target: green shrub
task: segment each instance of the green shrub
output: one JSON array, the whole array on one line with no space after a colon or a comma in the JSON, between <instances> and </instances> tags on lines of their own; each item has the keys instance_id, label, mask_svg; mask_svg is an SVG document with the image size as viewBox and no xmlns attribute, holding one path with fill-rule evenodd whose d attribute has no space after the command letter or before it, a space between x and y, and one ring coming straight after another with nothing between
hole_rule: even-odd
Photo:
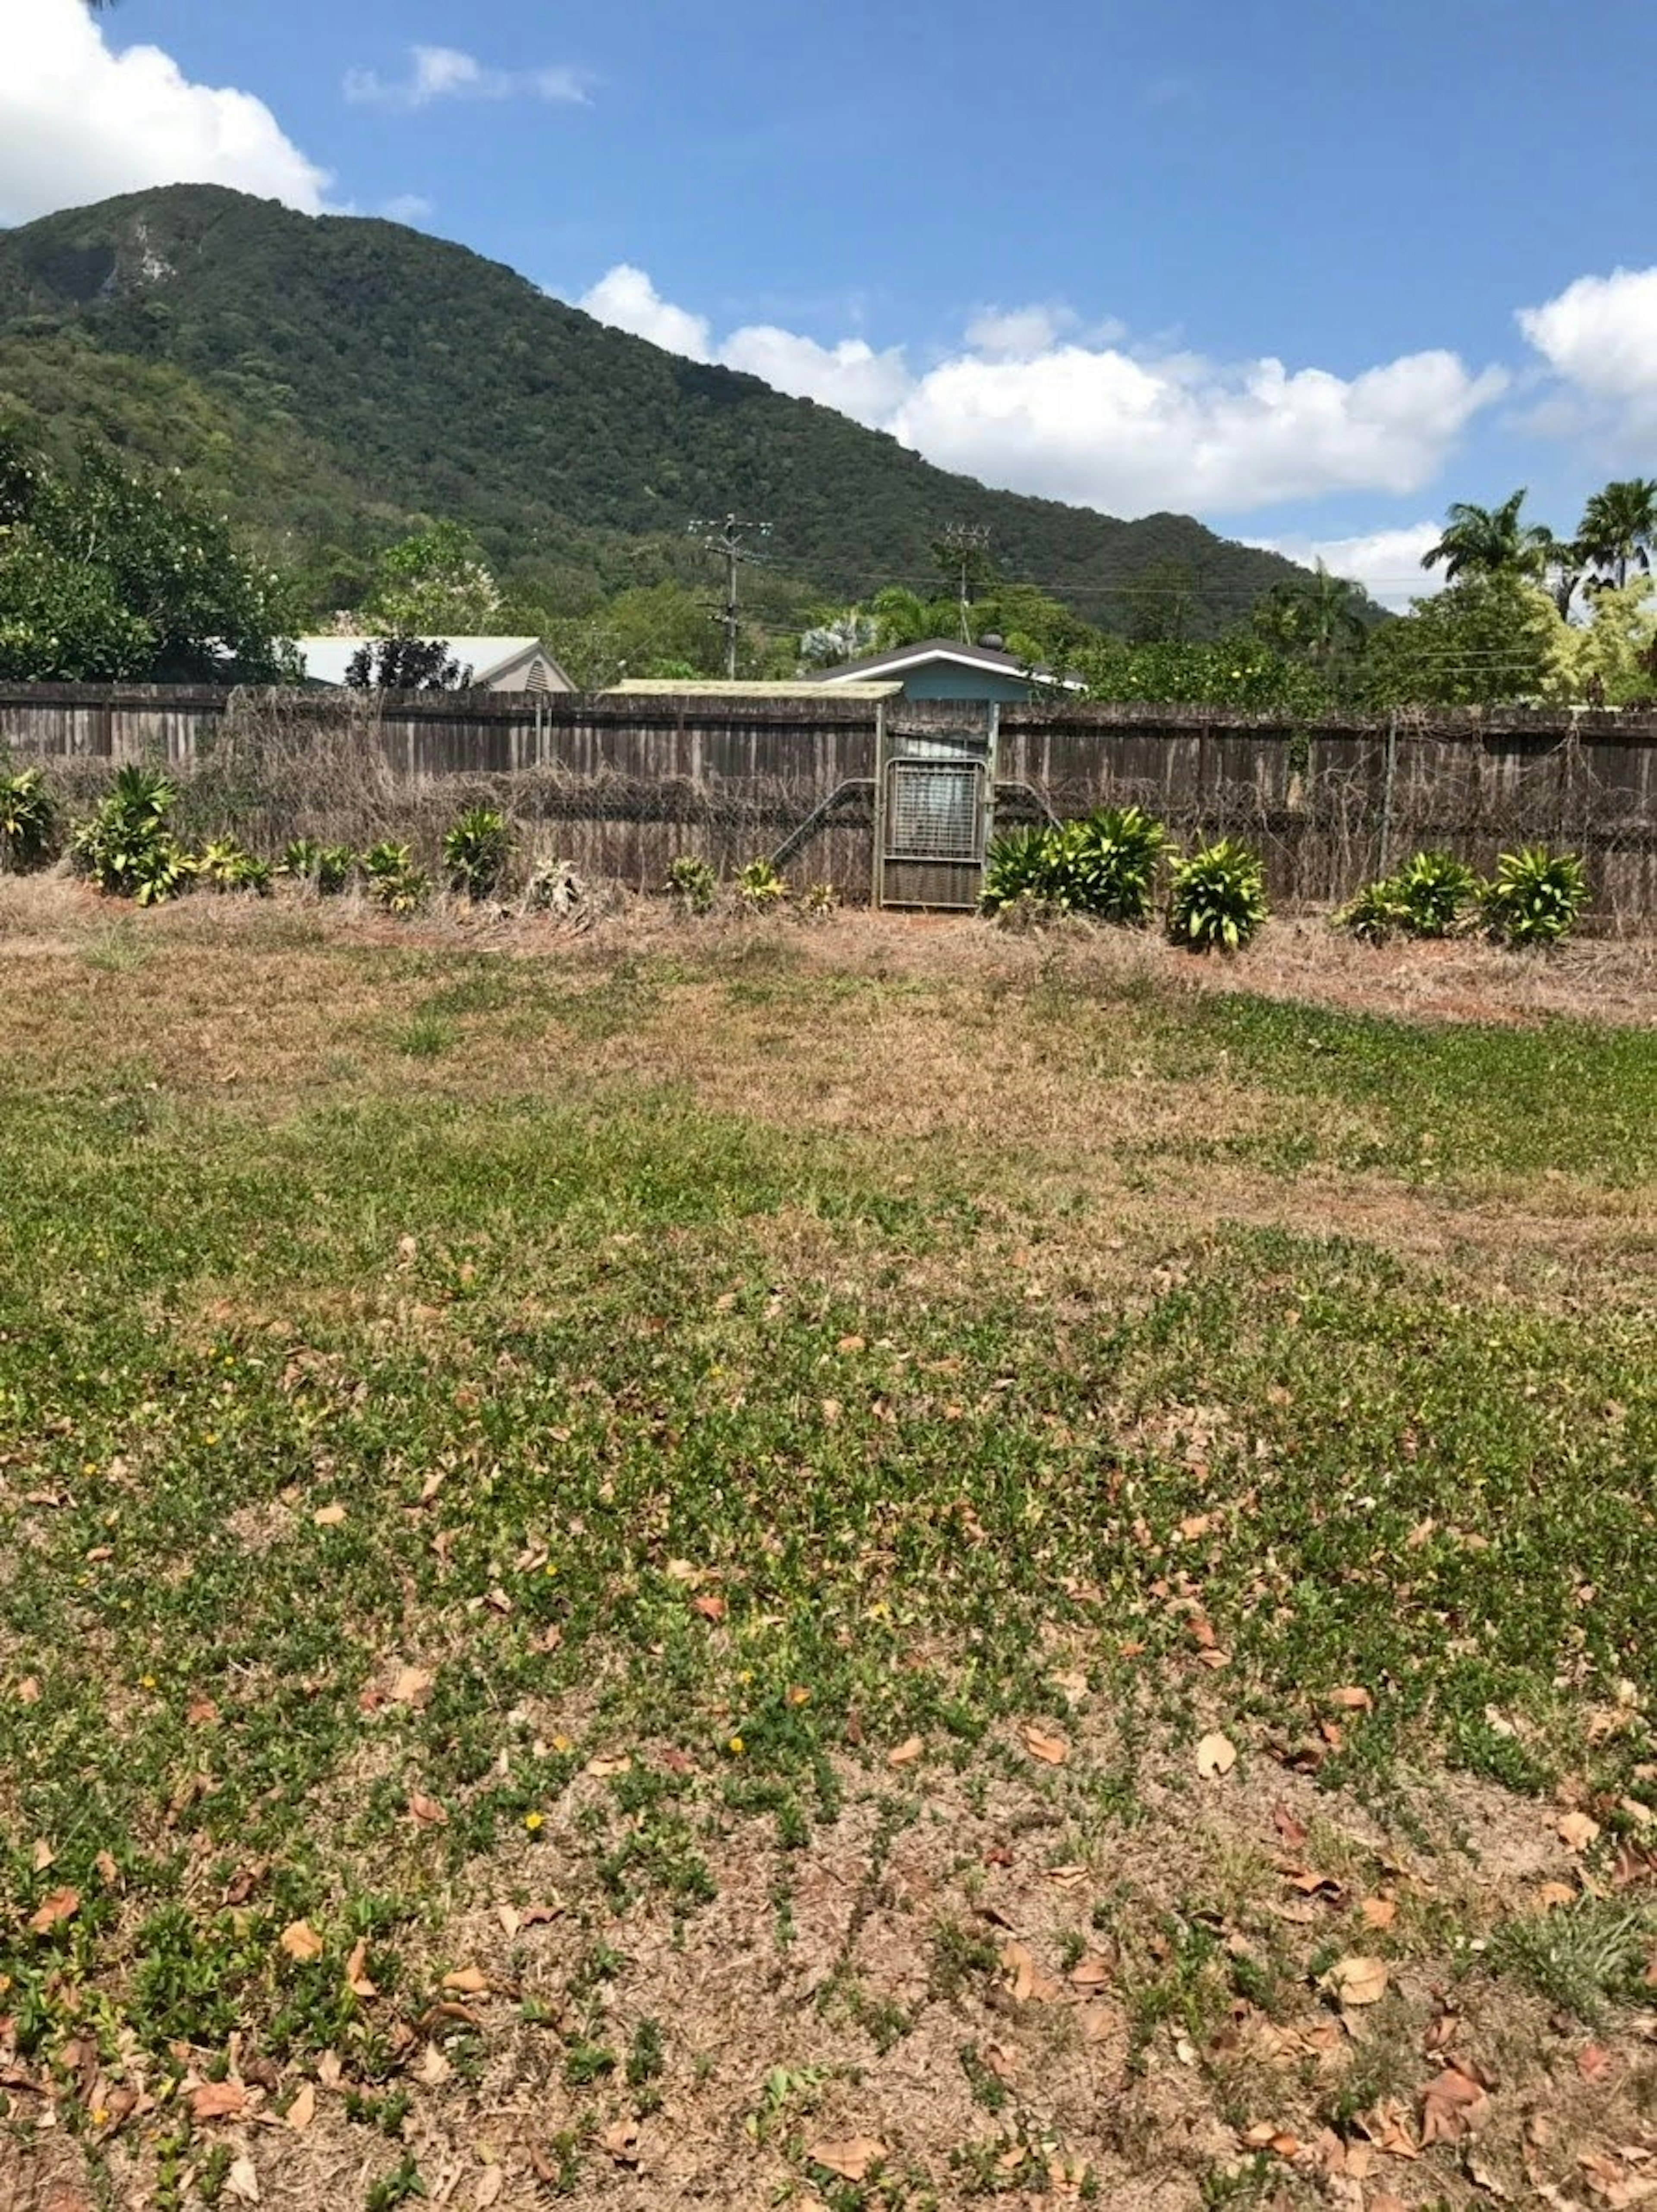
<instances>
[{"instance_id":1,"label":"green shrub","mask_svg":"<svg viewBox=\"0 0 1657 2212\"><path fill-rule=\"evenodd\" d=\"M712 908L717 889L717 878L712 867L706 861L691 855L680 855L672 861L666 872L665 889L693 915L704 915Z\"/></svg>"},{"instance_id":2,"label":"green shrub","mask_svg":"<svg viewBox=\"0 0 1657 2212\"><path fill-rule=\"evenodd\" d=\"M1442 939L1454 933L1473 912L1481 890L1477 876L1467 864L1443 851L1421 851L1414 854L1394 875L1369 884L1336 918L1337 923L1368 941L1379 942L1395 932L1423 939Z\"/></svg>"},{"instance_id":3,"label":"green shrub","mask_svg":"<svg viewBox=\"0 0 1657 2212\"><path fill-rule=\"evenodd\" d=\"M335 896L345 890L356 863L356 855L349 846L325 846L311 838L302 837L292 841L285 848L279 864L279 872L298 880L311 883L319 895Z\"/></svg>"},{"instance_id":4,"label":"green shrub","mask_svg":"<svg viewBox=\"0 0 1657 2212\"><path fill-rule=\"evenodd\" d=\"M26 872L40 865L51 853L58 824L58 810L39 768L29 768L0 778L0 871Z\"/></svg>"},{"instance_id":5,"label":"green shrub","mask_svg":"<svg viewBox=\"0 0 1657 2212\"><path fill-rule=\"evenodd\" d=\"M475 901L490 896L499 886L512 847L512 834L505 816L495 808L479 805L464 811L444 837L443 859L451 889Z\"/></svg>"},{"instance_id":6,"label":"green shrub","mask_svg":"<svg viewBox=\"0 0 1657 2212\"><path fill-rule=\"evenodd\" d=\"M989 854L982 904L991 913L1020 902L1035 902L1123 925L1142 924L1152 911L1155 872L1168 838L1163 826L1138 806L1102 809L1086 817L1045 829L1016 832L995 842Z\"/></svg>"},{"instance_id":7,"label":"green shrub","mask_svg":"<svg viewBox=\"0 0 1657 2212\"><path fill-rule=\"evenodd\" d=\"M1573 928L1587 901L1588 890L1582 861L1575 855L1551 854L1545 847L1537 846L1500 855L1496 877L1484 887L1481 896L1482 920L1491 935L1514 946L1523 947L1557 942Z\"/></svg>"},{"instance_id":8,"label":"green shrub","mask_svg":"<svg viewBox=\"0 0 1657 2212\"><path fill-rule=\"evenodd\" d=\"M415 865L410 846L385 841L373 846L361 856L361 865L373 897L389 912L409 915L422 906L430 889L429 875Z\"/></svg>"},{"instance_id":9,"label":"green shrub","mask_svg":"<svg viewBox=\"0 0 1657 2212\"><path fill-rule=\"evenodd\" d=\"M71 853L76 866L106 894L132 897L140 906L158 903L187 888L194 867L171 830L169 819L176 798L176 788L160 770L130 764L118 770L113 788L91 816L76 825L71 836Z\"/></svg>"},{"instance_id":10,"label":"green shrub","mask_svg":"<svg viewBox=\"0 0 1657 2212\"><path fill-rule=\"evenodd\" d=\"M217 891L251 891L261 896L269 894L274 872L270 864L256 857L233 837L209 842L192 860L192 871L199 881Z\"/></svg>"},{"instance_id":11,"label":"green shrub","mask_svg":"<svg viewBox=\"0 0 1657 2212\"><path fill-rule=\"evenodd\" d=\"M1247 942L1268 914L1263 861L1252 848L1229 837L1208 843L1174 867L1167 913L1168 933L1174 940L1197 951L1236 951Z\"/></svg>"},{"instance_id":12,"label":"green shrub","mask_svg":"<svg viewBox=\"0 0 1657 2212\"><path fill-rule=\"evenodd\" d=\"M785 900L787 896L787 883L766 858L756 857L739 872L736 881L738 893L744 905L752 910L758 911Z\"/></svg>"},{"instance_id":13,"label":"green shrub","mask_svg":"<svg viewBox=\"0 0 1657 2212\"><path fill-rule=\"evenodd\" d=\"M1011 831L992 842L988 850L981 902L984 911L994 914L1022 904L1047 902L1052 874L1048 842L1053 833L1047 828L1030 827Z\"/></svg>"}]
</instances>

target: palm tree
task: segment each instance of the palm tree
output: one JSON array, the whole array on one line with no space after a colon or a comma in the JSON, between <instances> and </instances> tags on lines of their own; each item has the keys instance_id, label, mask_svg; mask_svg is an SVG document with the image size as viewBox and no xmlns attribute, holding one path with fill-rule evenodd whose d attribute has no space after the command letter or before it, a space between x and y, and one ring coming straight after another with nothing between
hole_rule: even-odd
<instances>
[{"instance_id":1,"label":"palm tree","mask_svg":"<svg viewBox=\"0 0 1657 2212\"><path fill-rule=\"evenodd\" d=\"M1572 601L1589 558L1580 541L1558 539L1547 526L1537 526L1531 533L1539 580L1554 601L1562 618L1569 618Z\"/></svg>"},{"instance_id":2,"label":"palm tree","mask_svg":"<svg viewBox=\"0 0 1657 2212\"><path fill-rule=\"evenodd\" d=\"M1354 581L1332 574L1320 558L1312 574L1273 586L1255 611L1254 624L1260 634L1284 648L1303 653L1308 659L1325 670L1343 653L1362 651L1369 632L1361 609L1363 592Z\"/></svg>"},{"instance_id":3,"label":"palm tree","mask_svg":"<svg viewBox=\"0 0 1657 2212\"><path fill-rule=\"evenodd\" d=\"M1587 561L1599 570L1609 571L1609 579L1618 590L1626 585L1630 567L1649 573L1652 546L1657 543L1657 480L1635 478L1611 482L1587 501L1578 538Z\"/></svg>"},{"instance_id":4,"label":"palm tree","mask_svg":"<svg viewBox=\"0 0 1657 2212\"><path fill-rule=\"evenodd\" d=\"M1527 494L1522 487L1498 507L1490 509L1466 502L1453 502L1441 540L1423 556L1422 566L1429 569L1443 563L1448 582L1464 575L1536 575L1543 566L1543 544L1551 535L1539 527L1520 524L1520 512Z\"/></svg>"}]
</instances>

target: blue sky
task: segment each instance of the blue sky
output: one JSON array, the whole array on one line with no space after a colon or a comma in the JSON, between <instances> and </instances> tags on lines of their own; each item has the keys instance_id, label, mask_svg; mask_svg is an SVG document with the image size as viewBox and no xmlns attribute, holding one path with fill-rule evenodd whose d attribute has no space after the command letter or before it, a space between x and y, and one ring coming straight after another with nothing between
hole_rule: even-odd
<instances>
[{"instance_id":1,"label":"blue sky","mask_svg":"<svg viewBox=\"0 0 1657 2212\"><path fill-rule=\"evenodd\" d=\"M888 427L946 465L1127 514L1167 506L1298 551L1321 544L1394 599L1411 580L1423 534L1450 498L1495 499L1527 482L1539 513L1569 528L1586 492L1612 473L1657 473L1657 9L1573 20L1533 0L1162 0L1154 9L1103 0L843 5L504 0L128 0L94 27L78 0L0 0L0 221L176 176L210 175L310 206L397 211L675 349L731 362Z\"/></svg>"}]
</instances>

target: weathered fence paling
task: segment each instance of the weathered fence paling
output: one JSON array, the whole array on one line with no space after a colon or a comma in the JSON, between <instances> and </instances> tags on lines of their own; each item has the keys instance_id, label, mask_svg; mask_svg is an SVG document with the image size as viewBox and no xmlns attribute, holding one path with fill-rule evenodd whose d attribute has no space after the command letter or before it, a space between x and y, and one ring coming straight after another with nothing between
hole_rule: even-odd
<instances>
[{"instance_id":1,"label":"weathered fence paling","mask_svg":"<svg viewBox=\"0 0 1657 2212\"><path fill-rule=\"evenodd\" d=\"M72 786L94 780L102 763L166 762L230 826L265 846L330 826L307 813L336 805L342 762L355 764L354 805L390 834L408 817L418 830L480 797L505 800L580 870L652 888L681 853L728 868L785 848L793 872L865 896L872 877L877 742L886 702L835 696L670 696L351 695L116 686L0 686L0 752L56 763ZM1001 708L996 769L998 826L1136 800L1162 817L1180 837L1229 832L1259 844L1279 907L1341 899L1380 867L1383 840L1394 859L1421 846L1448 846L1487 869L1501 848L1539 840L1583 852L1602 921L1634 924L1657 919L1657 715L1443 709L1387 718L1332 718L1310 726L1182 706L1037 704ZM903 728L958 726L973 707L902 701Z\"/></svg>"}]
</instances>

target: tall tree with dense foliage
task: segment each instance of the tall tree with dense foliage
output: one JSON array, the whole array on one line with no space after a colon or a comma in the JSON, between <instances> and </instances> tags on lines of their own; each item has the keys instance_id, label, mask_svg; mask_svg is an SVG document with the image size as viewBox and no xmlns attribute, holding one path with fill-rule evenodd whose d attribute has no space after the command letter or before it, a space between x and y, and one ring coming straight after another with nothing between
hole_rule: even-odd
<instances>
[{"instance_id":1,"label":"tall tree with dense foliage","mask_svg":"<svg viewBox=\"0 0 1657 2212\"><path fill-rule=\"evenodd\" d=\"M0 677L23 681L133 680L182 683L277 680L292 672L292 654L283 643L295 627L290 592L276 573L240 549L225 523L176 478L133 472L104 448L84 447L70 470L53 470L31 453L20 435L0 426Z\"/></svg>"},{"instance_id":2,"label":"tall tree with dense foliage","mask_svg":"<svg viewBox=\"0 0 1657 2212\"><path fill-rule=\"evenodd\" d=\"M1545 696L1563 704L1615 707L1647 702L1657 696L1657 586L1648 575L1636 574L1622 586L1608 584L1593 593L1587 623L1562 625L1551 647L1545 680Z\"/></svg>"},{"instance_id":3,"label":"tall tree with dense foliage","mask_svg":"<svg viewBox=\"0 0 1657 2212\"><path fill-rule=\"evenodd\" d=\"M1463 577L1536 574L1542 562L1544 532L1521 521L1520 512L1527 492L1521 487L1498 507L1489 508L1468 502L1453 502L1440 540L1423 556L1422 567L1431 569L1442 565L1447 580L1452 583Z\"/></svg>"},{"instance_id":4,"label":"tall tree with dense foliage","mask_svg":"<svg viewBox=\"0 0 1657 2212\"><path fill-rule=\"evenodd\" d=\"M1379 708L1421 705L1499 705L1539 699L1546 690L1551 652L1565 625L1552 598L1539 586L1514 572L1475 573L1464 575L1437 596L1416 599L1409 614L1373 632L1365 654L1357 695L1365 704Z\"/></svg>"},{"instance_id":5,"label":"tall tree with dense foliage","mask_svg":"<svg viewBox=\"0 0 1657 2212\"><path fill-rule=\"evenodd\" d=\"M1339 667L1362 654L1369 629L1363 612L1367 601L1360 586L1350 580L1336 576L1319 560L1312 574L1274 586L1256 606L1251 623L1258 635L1281 652L1307 659L1332 683Z\"/></svg>"},{"instance_id":6,"label":"tall tree with dense foliage","mask_svg":"<svg viewBox=\"0 0 1657 2212\"><path fill-rule=\"evenodd\" d=\"M1587 561L1619 592L1628 584L1631 569L1649 573L1653 545L1657 544L1657 480L1636 478L1612 482L1588 499L1577 536Z\"/></svg>"},{"instance_id":7,"label":"tall tree with dense foliage","mask_svg":"<svg viewBox=\"0 0 1657 2212\"><path fill-rule=\"evenodd\" d=\"M502 608L502 594L481 548L469 530L453 522L441 522L394 545L379 556L363 614L389 634L411 636L495 634Z\"/></svg>"}]
</instances>

